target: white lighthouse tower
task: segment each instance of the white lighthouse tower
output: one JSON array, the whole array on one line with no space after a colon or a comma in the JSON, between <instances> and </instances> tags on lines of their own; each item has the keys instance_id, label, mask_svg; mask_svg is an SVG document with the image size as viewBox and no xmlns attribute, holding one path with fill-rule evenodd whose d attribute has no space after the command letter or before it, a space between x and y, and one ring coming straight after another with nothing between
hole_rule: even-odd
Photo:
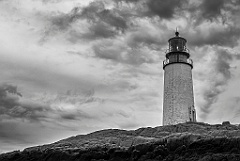
<instances>
[{"instance_id":1,"label":"white lighthouse tower","mask_svg":"<svg viewBox=\"0 0 240 161\"><path fill-rule=\"evenodd\" d=\"M187 40L179 36L179 34L176 30L175 37L169 39L169 47L166 53L166 60L163 61L164 77L164 88L163 111L163 125L170 125L180 123L189 122L196 122L196 112L194 106L193 84L192 79L192 73L193 63L190 57L189 51L186 47Z\"/></svg>"}]
</instances>

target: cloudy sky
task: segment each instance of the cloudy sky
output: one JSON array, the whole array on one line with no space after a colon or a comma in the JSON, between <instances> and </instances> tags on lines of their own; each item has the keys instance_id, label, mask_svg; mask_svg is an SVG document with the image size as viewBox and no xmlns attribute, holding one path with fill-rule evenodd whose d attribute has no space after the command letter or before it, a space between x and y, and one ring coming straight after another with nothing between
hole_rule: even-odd
<instances>
[{"instance_id":1,"label":"cloudy sky","mask_svg":"<svg viewBox=\"0 0 240 161\"><path fill-rule=\"evenodd\" d=\"M220 123L226 120L236 123L240 123L240 4L240 0L86 0L0 0L0 118L0 153L36 145L50 143L73 135L84 134L98 130L108 128L135 129L141 127L162 125L163 68L162 63L169 38L174 36L174 31L177 26L181 36L187 38L191 56L194 62L193 75L195 103L198 121L212 123Z\"/></svg>"}]
</instances>

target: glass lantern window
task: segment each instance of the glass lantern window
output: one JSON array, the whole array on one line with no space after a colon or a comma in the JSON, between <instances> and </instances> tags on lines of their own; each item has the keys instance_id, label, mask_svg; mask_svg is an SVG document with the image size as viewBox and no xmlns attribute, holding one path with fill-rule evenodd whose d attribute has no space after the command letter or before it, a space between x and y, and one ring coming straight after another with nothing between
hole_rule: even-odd
<instances>
[{"instance_id":1,"label":"glass lantern window","mask_svg":"<svg viewBox=\"0 0 240 161\"><path fill-rule=\"evenodd\" d=\"M169 45L170 52L171 51L184 51L186 47L186 41L184 39L178 38L179 39L174 39L170 40Z\"/></svg>"}]
</instances>

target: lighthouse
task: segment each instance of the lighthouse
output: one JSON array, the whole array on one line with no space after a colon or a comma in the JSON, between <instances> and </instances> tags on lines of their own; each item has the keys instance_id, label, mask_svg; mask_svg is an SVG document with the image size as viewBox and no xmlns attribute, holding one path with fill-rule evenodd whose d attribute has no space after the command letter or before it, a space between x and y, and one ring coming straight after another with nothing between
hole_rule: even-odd
<instances>
[{"instance_id":1,"label":"lighthouse","mask_svg":"<svg viewBox=\"0 0 240 161\"><path fill-rule=\"evenodd\" d=\"M163 125L170 125L179 123L190 122L196 122L196 113L194 105L194 100L193 85L192 76L193 62L190 58L190 53L186 46L187 40L184 38L179 36L179 32L175 31L175 37L168 39L169 46L166 52L166 58L163 62L164 78L164 87L163 110Z\"/></svg>"}]
</instances>

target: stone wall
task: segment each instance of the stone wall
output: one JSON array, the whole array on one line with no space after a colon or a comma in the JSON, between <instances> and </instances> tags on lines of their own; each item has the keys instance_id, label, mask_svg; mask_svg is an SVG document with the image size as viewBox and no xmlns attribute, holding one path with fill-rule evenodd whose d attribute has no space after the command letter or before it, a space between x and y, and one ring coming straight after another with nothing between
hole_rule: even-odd
<instances>
[{"instance_id":1,"label":"stone wall","mask_svg":"<svg viewBox=\"0 0 240 161\"><path fill-rule=\"evenodd\" d=\"M192 82L192 70L190 65L182 63L173 63L175 64L170 64L165 67L164 80L164 84L163 115L163 125L168 125L186 122L189 121L194 121L193 115L191 113L194 109L193 83Z\"/></svg>"}]
</instances>

